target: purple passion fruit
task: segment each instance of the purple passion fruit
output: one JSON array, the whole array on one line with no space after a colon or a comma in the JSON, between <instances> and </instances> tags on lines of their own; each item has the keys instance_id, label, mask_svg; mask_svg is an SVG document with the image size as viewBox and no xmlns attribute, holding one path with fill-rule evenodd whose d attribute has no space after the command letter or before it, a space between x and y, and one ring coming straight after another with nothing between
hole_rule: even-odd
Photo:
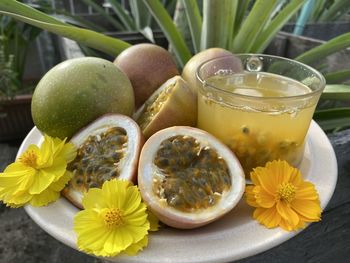
<instances>
[{"instance_id":1,"label":"purple passion fruit","mask_svg":"<svg viewBox=\"0 0 350 263\"><path fill-rule=\"evenodd\" d=\"M147 140L141 152L138 170L138 185L144 200L152 211L163 223L176 228L186 229L199 227L207 224L219 218L234 208L243 195L245 184L244 172L238 160L228 147L211 135L196 128L180 126L165 129L158 132Z\"/></svg>"},{"instance_id":2,"label":"purple passion fruit","mask_svg":"<svg viewBox=\"0 0 350 263\"><path fill-rule=\"evenodd\" d=\"M137 44L126 49L115 59L114 64L117 66L127 75L131 82L134 90L136 108L139 108L149 97L152 93L162 85L165 81L174 76L179 74L175 63L170 53L162 47L152 44Z\"/></svg>"},{"instance_id":3,"label":"purple passion fruit","mask_svg":"<svg viewBox=\"0 0 350 263\"><path fill-rule=\"evenodd\" d=\"M32 115L34 123L40 131L54 137L58 137L62 139L66 137L70 138L80 129L101 115L108 113L118 113L131 116L134 110L134 98L132 86L126 75L111 62L99 58L85 57L65 61L57 65L45 74L38 84L34 92L32 100Z\"/></svg>"},{"instance_id":4,"label":"purple passion fruit","mask_svg":"<svg viewBox=\"0 0 350 263\"><path fill-rule=\"evenodd\" d=\"M182 73L182 77L188 84L188 85L195 94L197 94L197 85L200 85L198 81L197 82L196 72L199 66L208 60L220 57L227 56L234 56L230 51L220 48L211 48L206 50L205 50L198 53L189 60L184 67ZM234 60L235 69L236 67L238 72L243 71L243 68L241 63L239 59L237 57L235 61ZM218 68L225 68L225 65L218 65ZM231 60L230 63L232 62Z\"/></svg>"},{"instance_id":5,"label":"purple passion fruit","mask_svg":"<svg viewBox=\"0 0 350 263\"><path fill-rule=\"evenodd\" d=\"M139 127L132 119L126 116L117 114L108 114L99 118L83 129L70 140L77 148L77 157L68 165L67 169L73 173L73 177L67 186L63 191L63 195L79 208L82 208L82 195L91 188L101 188L104 182L114 178L125 179L131 181L136 182L136 177L139 154L143 143L142 135Z\"/></svg>"}]
</instances>

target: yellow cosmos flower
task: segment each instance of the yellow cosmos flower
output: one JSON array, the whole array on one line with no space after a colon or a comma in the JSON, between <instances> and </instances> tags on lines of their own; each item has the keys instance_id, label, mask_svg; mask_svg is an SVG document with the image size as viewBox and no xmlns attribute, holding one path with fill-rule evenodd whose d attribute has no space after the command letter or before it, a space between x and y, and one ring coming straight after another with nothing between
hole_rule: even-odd
<instances>
[{"instance_id":1,"label":"yellow cosmos flower","mask_svg":"<svg viewBox=\"0 0 350 263\"><path fill-rule=\"evenodd\" d=\"M158 223L156 218L148 214L146 205L142 202L140 193L137 186L133 186L130 182L123 180L119 180L113 179L104 183L102 189L92 188L84 195L83 201L84 210L78 212L74 219L74 229L77 234L78 239L77 243L80 250L99 256L109 257L114 256L122 252L130 255L134 255L140 250L148 244L147 231L156 230Z\"/></svg>"},{"instance_id":2,"label":"yellow cosmos flower","mask_svg":"<svg viewBox=\"0 0 350 263\"><path fill-rule=\"evenodd\" d=\"M252 182L255 186L247 186L245 195L247 203L256 208L252 217L268 228L273 228L279 226L288 231L297 230L306 226L305 222L313 222L320 221L321 211L319 198L314 185L310 182L304 181L299 170L291 166L285 161L276 161L268 162L265 167L259 167L254 169L250 174Z\"/></svg>"},{"instance_id":3,"label":"yellow cosmos flower","mask_svg":"<svg viewBox=\"0 0 350 263\"><path fill-rule=\"evenodd\" d=\"M71 162L76 157L76 151L73 145L57 138L52 138L48 136L44 136L44 140L40 147L31 144L24 153L13 163L8 166L0 176L0 200L12 207L19 207L25 204L29 203L34 206L43 206L58 199L61 191L72 176L71 172L66 171L67 163Z\"/></svg>"}]
</instances>

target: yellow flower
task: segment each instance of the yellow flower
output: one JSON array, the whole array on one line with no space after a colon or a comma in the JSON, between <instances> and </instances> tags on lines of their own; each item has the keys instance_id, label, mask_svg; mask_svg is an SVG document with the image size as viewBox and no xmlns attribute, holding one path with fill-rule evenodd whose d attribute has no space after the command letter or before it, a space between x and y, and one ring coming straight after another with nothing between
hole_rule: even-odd
<instances>
[{"instance_id":1,"label":"yellow flower","mask_svg":"<svg viewBox=\"0 0 350 263\"><path fill-rule=\"evenodd\" d=\"M71 162L76 157L76 151L73 145L57 138L52 138L48 136L44 136L44 141L39 148L35 145L30 145L24 153L13 163L8 166L0 176L0 200L12 207L19 207L25 204L29 203L34 206L43 206L58 199L61 191L72 176L71 172L66 171L67 163Z\"/></svg>"},{"instance_id":2,"label":"yellow flower","mask_svg":"<svg viewBox=\"0 0 350 263\"><path fill-rule=\"evenodd\" d=\"M77 213L74 219L74 229L77 234L78 239L77 243L80 250L99 256L109 257L114 256L122 252L130 255L134 255L140 250L148 244L147 231L156 230L157 220L148 214L146 205L142 202L140 193L137 186L133 186L130 182L123 180L119 180L113 179L104 183L102 189L92 188L84 195L83 202L84 210Z\"/></svg>"},{"instance_id":3,"label":"yellow flower","mask_svg":"<svg viewBox=\"0 0 350 263\"><path fill-rule=\"evenodd\" d=\"M245 195L247 203L256 208L252 217L268 228L273 228L279 226L288 231L297 230L305 227L305 222L313 222L320 221L321 213L320 201L315 186L311 183L303 180L299 170L291 166L285 161L276 161L268 162L265 167L259 167L254 169L250 174L253 186L247 186Z\"/></svg>"}]
</instances>

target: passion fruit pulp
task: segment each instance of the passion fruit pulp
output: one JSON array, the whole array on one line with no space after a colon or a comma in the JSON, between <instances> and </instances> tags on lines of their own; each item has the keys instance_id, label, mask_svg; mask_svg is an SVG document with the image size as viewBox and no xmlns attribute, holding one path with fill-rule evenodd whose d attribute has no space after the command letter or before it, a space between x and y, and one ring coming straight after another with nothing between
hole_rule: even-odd
<instances>
[{"instance_id":1,"label":"passion fruit pulp","mask_svg":"<svg viewBox=\"0 0 350 263\"><path fill-rule=\"evenodd\" d=\"M195 126L197 118L197 103L196 96L191 91L184 80L179 76L175 76L167 81L158 89L152 95L134 116L134 118L140 126L145 138L149 138L153 134L158 131L165 128L178 125Z\"/></svg>"},{"instance_id":2,"label":"passion fruit pulp","mask_svg":"<svg viewBox=\"0 0 350 263\"><path fill-rule=\"evenodd\" d=\"M138 182L142 197L151 209L163 223L176 228L195 228L209 223L219 218L231 210L238 202L242 196L245 185L244 174L239 162L229 148L211 135L196 128L180 126L165 129L158 132L148 139L141 152L138 173Z\"/></svg>"},{"instance_id":3,"label":"passion fruit pulp","mask_svg":"<svg viewBox=\"0 0 350 263\"><path fill-rule=\"evenodd\" d=\"M79 208L82 208L82 199L83 193L87 192L90 188L101 188L104 182L116 178L125 179L131 181L136 182L136 173L139 155L143 142L143 140L140 129L136 123L130 118L126 116L115 114L107 114L97 119L73 137L71 141L77 148L77 157L68 165L67 169L73 173L73 177L67 186L63 191L63 195Z\"/></svg>"}]
</instances>

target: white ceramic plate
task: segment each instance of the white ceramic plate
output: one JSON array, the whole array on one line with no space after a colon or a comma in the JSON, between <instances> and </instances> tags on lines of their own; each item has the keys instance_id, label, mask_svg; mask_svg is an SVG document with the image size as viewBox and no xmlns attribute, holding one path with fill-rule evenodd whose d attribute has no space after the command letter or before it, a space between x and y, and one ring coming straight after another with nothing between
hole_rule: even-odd
<instances>
[{"instance_id":1,"label":"white ceramic plate","mask_svg":"<svg viewBox=\"0 0 350 263\"><path fill-rule=\"evenodd\" d=\"M251 216L253 210L241 201L237 207L223 218L207 226L193 230L178 230L166 227L155 233L150 233L149 245L137 255L132 257L126 256L119 256L109 260L121 262L142 262L146 263L169 262L227 262L254 255L267 250L286 241L300 232L289 232L279 229L268 229L258 224ZM301 164L300 168L304 177L316 185L320 198L322 208L326 207L334 191L337 179L337 163L333 149L327 137L316 123L312 121L307 137L307 142L304 159ZM73 217L79 210L62 197L54 203L45 207L37 208L30 206L25 207L26 212L38 225L55 238L76 250L76 237L73 231ZM40 144L42 137L39 131L35 127L28 135L20 147L18 155L22 153L30 144Z\"/></svg>"}]
</instances>

